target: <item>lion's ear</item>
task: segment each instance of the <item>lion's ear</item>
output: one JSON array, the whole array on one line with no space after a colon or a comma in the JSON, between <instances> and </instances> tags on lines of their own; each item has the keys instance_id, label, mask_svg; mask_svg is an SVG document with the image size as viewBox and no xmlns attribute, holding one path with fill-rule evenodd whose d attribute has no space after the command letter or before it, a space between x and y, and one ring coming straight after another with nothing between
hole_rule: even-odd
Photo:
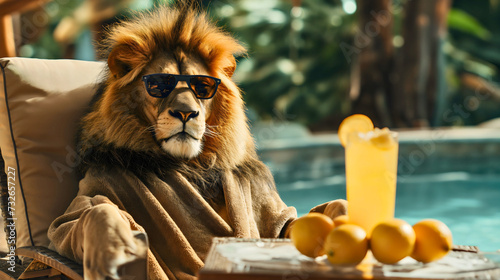
<instances>
[{"instance_id":1,"label":"lion's ear","mask_svg":"<svg viewBox=\"0 0 500 280\"><path fill-rule=\"evenodd\" d=\"M129 78L131 79L135 78L135 75L143 69L147 64L149 62L148 51L135 42L125 43L119 44L113 47L108 57L108 66L112 74L115 78L120 79L126 76L130 73Z\"/></svg>"},{"instance_id":2,"label":"lion's ear","mask_svg":"<svg viewBox=\"0 0 500 280\"><path fill-rule=\"evenodd\" d=\"M232 77L233 74L236 68L236 61L234 57L232 56L230 56L227 60L223 68L223 70L226 74L228 77Z\"/></svg>"}]
</instances>

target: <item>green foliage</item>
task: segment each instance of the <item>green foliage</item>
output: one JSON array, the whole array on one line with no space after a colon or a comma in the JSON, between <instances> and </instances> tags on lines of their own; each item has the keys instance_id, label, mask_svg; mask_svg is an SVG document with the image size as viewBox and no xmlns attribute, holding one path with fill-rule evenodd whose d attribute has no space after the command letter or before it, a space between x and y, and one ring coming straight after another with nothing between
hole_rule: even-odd
<instances>
[{"instance_id":1,"label":"green foliage","mask_svg":"<svg viewBox=\"0 0 500 280\"><path fill-rule=\"evenodd\" d=\"M447 57L447 78L449 90L448 109L453 111L459 106L463 112L457 113L444 124L449 125L476 125L494 118L500 118L500 100L491 93L483 93L481 87L464 84L463 79L464 75L471 75L479 78L486 82L485 87L494 92L500 92L500 51L500 27L500 7L496 1L477 1L455 0L448 19L449 29L449 34L444 50Z\"/></svg>"},{"instance_id":2,"label":"green foliage","mask_svg":"<svg viewBox=\"0 0 500 280\"><path fill-rule=\"evenodd\" d=\"M339 47L341 43L353 45L353 38L357 31L357 18L344 12L342 8L342 1L301 1L301 12L295 18L290 1L280 1L276 0L230 1L213 1L211 6L215 17L246 44L249 50L249 55L240 59L240 64L235 77L246 93L245 98L248 106L257 112L261 118L274 118L276 110L284 112L294 120L310 126L333 115L341 116L349 113L350 104L347 95L350 85L350 64ZM447 68L445 77L448 88L444 107L445 111L457 105L463 106L468 112L441 124L450 125L476 124L494 117L500 116L500 110L494 110L496 103L488 100L476 108L467 105L467 96L471 94L471 89L464 89L461 79L462 73L472 73L494 84L498 81L498 68L500 64L500 27L500 18L499 7L485 1L455 0L448 18L450 33L443 45L443 52L446 56ZM399 36L404 14L405 1L393 0L394 35Z\"/></svg>"},{"instance_id":3,"label":"green foliage","mask_svg":"<svg viewBox=\"0 0 500 280\"><path fill-rule=\"evenodd\" d=\"M466 12L462 10L456 9L451 9L448 16L448 21L447 21L449 28L453 28L462 32L471 34L479 38L484 39L488 39L491 37L491 33L484 27L482 26L480 22Z\"/></svg>"},{"instance_id":4,"label":"green foliage","mask_svg":"<svg viewBox=\"0 0 500 280\"><path fill-rule=\"evenodd\" d=\"M350 59L345 57L339 45L353 45L353 39L358 30L356 16L344 12L342 5L352 0L325 0L303 1L277 0L203 0L203 4L208 7L214 19L240 40L248 49L248 55L239 58L239 64L234 77L244 92L244 98L251 111L261 119L271 119L283 116L311 127L333 115L344 116L349 113L350 105L347 97L350 86ZM443 45L447 66L445 77L448 85L447 108L452 108L454 104L466 105L469 96L474 94L474 89L464 89L461 79L462 73L470 73L483 78L498 88L500 60L500 1L484 1L454 0L448 19L449 35ZM53 30L62 17L70 14L83 0L58 0L49 2L41 12L49 18L45 26L34 25L40 30L45 30L42 35L24 40L26 44L21 50L21 55L42 58L62 58L64 48L56 43L52 37ZM460 116L445 124L451 125L476 124L494 117L500 117L499 103L491 98L467 112L467 117ZM404 3L410 0L393 0L394 35L400 39ZM174 0L149 0L151 4L157 5L171 2ZM291 2L301 2L301 7L293 7Z\"/></svg>"},{"instance_id":5,"label":"green foliage","mask_svg":"<svg viewBox=\"0 0 500 280\"><path fill-rule=\"evenodd\" d=\"M340 1L317 0L313 1L303 1L301 7L292 7L291 1L277 1L265 0L241 1L216 1L211 6L215 17L243 42L248 48L248 56L240 58L239 66L235 75L245 93L244 97L247 105L258 113L263 119L275 118L276 111L285 112L294 121L309 125L335 112L340 112L345 101L349 86L349 71L350 67L339 46L340 42L351 42L356 17L347 14L342 10Z\"/></svg>"},{"instance_id":6,"label":"green foliage","mask_svg":"<svg viewBox=\"0 0 500 280\"><path fill-rule=\"evenodd\" d=\"M63 48L54 39L52 35L55 28L61 19L66 16L71 14L76 7L83 1L81 0L70 1L68 0L50 1L33 15L28 13L22 17L21 22L24 26L20 29L24 32L21 35L25 44L20 48L20 56L42 58L52 59L63 58ZM31 36L32 33L37 33L40 32L40 35L35 37Z\"/></svg>"}]
</instances>

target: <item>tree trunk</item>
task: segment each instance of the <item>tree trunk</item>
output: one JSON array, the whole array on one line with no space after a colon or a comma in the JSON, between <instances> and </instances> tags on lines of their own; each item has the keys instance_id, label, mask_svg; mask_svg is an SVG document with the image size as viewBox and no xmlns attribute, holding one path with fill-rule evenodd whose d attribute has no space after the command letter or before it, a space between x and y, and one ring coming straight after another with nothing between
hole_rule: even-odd
<instances>
[{"instance_id":1,"label":"tree trunk","mask_svg":"<svg viewBox=\"0 0 500 280\"><path fill-rule=\"evenodd\" d=\"M356 63L353 67L353 71L350 96L352 103L352 113L361 113L369 116L373 121L376 126L391 126L390 111L392 104L391 100L393 87L390 79L393 68L393 58L394 50L392 42L392 33L393 17L390 10L391 6L391 0L358 0L359 31L354 40L354 46L359 54Z\"/></svg>"},{"instance_id":2,"label":"tree trunk","mask_svg":"<svg viewBox=\"0 0 500 280\"><path fill-rule=\"evenodd\" d=\"M397 126L404 127L427 127L431 125L440 125L441 121L446 88L445 84L444 69L445 65L442 47L447 28L446 20L450 6L452 0L437 0L433 1L408 1L405 7L403 27L404 44L398 57L397 66L395 73L395 77L398 81L393 95L394 105L393 117Z\"/></svg>"}]
</instances>

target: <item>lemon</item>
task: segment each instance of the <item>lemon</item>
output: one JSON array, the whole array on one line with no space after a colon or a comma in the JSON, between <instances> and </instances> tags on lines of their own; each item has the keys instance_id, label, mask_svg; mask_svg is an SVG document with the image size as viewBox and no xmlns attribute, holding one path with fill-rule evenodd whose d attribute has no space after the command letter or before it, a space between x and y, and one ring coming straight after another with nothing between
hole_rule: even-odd
<instances>
[{"instance_id":1,"label":"lemon","mask_svg":"<svg viewBox=\"0 0 500 280\"><path fill-rule=\"evenodd\" d=\"M445 256L452 248L452 234L449 228L441 221L433 219L425 219L413 225L416 236L415 246L411 257L418 261L426 263L437 260Z\"/></svg>"},{"instance_id":2,"label":"lemon","mask_svg":"<svg viewBox=\"0 0 500 280\"><path fill-rule=\"evenodd\" d=\"M354 132L360 132L365 133L369 131L373 130L374 127L372 122L369 117L361 114L356 114L348 117L343 120L339 127L338 131L338 135L341 143L343 147L346 147L348 135Z\"/></svg>"},{"instance_id":3,"label":"lemon","mask_svg":"<svg viewBox=\"0 0 500 280\"><path fill-rule=\"evenodd\" d=\"M399 219L393 219L379 223L373 230L370 241L370 247L374 257L381 263L389 264L393 264L410 255L414 248L416 236L412 226L403 220Z\"/></svg>"},{"instance_id":4,"label":"lemon","mask_svg":"<svg viewBox=\"0 0 500 280\"><path fill-rule=\"evenodd\" d=\"M334 225L336 227L341 225L349 223L348 222L348 216L346 215L340 215L333 219Z\"/></svg>"},{"instance_id":5,"label":"lemon","mask_svg":"<svg viewBox=\"0 0 500 280\"><path fill-rule=\"evenodd\" d=\"M351 265L359 263L363 260L367 253L368 249L368 241L366 233L361 227L353 224L343 224L332 230L328 235L324 244L324 250L330 263L342 265Z\"/></svg>"},{"instance_id":6,"label":"lemon","mask_svg":"<svg viewBox=\"0 0 500 280\"><path fill-rule=\"evenodd\" d=\"M326 207L324 209L323 214L328 216L332 218L333 219L337 217L337 216L344 215L347 211L347 201L342 199L338 199L328 203Z\"/></svg>"},{"instance_id":7,"label":"lemon","mask_svg":"<svg viewBox=\"0 0 500 280\"><path fill-rule=\"evenodd\" d=\"M375 146L383 150L387 150L395 146L396 145L396 141L394 138L396 134L396 133L392 132L387 128L380 129L376 128L375 129L373 135L370 139L370 142Z\"/></svg>"},{"instance_id":8,"label":"lemon","mask_svg":"<svg viewBox=\"0 0 500 280\"><path fill-rule=\"evenodd\" d=\"M332 219L324 214L316 213L310 213L301 217L294 221L290 233L290 237L292 242L299 252L309 257L314 258L323 255L323 244L329 232L333 229L334 225Z\"/></svg>"}]
</instances>

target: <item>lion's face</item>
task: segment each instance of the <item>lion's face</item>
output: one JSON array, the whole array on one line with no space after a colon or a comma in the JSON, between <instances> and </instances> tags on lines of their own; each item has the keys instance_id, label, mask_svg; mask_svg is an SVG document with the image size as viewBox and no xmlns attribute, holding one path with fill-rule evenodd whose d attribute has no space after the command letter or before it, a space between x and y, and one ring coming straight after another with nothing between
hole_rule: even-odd
<instances>
[{"instance_id":1,"label":"lion's face","mask_svg":"<svg viewBox=\"0 0 500 280\"><path fill-rule=\"evenodd\" d=\"M107 57L109 72L91 112L83 119L80 154L90 153L103 147L162 157L167 154L195 166L218 166L218 168L232 168L249 156L254 156L254 146L247 123L241 92L231 78L236 66L235 55L242 54L246 51L233 37L222 31L208 20L205 14L192 9L188 5L180 9L160 8L154 12L117 25L113 27L104 43L104 53ZM155 88L162 94L156 94L159 98L150 95L152 87L148 81L149 77L156 77L153 83L166 84L168 80L165 74L178 75L200 75L214 77L218 87L212 99L198 99L193 91L199 92L197 87L189 88L188 84L194 85L191 78L176 77L177 83L173 90L169 91L171 87Z\"/></svg>"},{"instance_id":2,"label":"lion's face","mask_svg":"<svg viewBox=\"0 0 500 280\"><path fill-rule=\"evenodd\" d=\"M164 151L174 156L189 159L195 157L202 151L204 135L207 131L206 121L210 115L210 110L213 99L199 99L189 87L186 81L178 81L174 90L164 98L151 97L146 91L144 84L141 84L141 91L147 97L146 105L144 109L154 129L154 135L158 143ZM200 59L181 53L175 57L171 55L166 55L156 59L146 68L146 74L155 74L159 73L181 75L210 75Z\"/></svg>"}]
</instances>

